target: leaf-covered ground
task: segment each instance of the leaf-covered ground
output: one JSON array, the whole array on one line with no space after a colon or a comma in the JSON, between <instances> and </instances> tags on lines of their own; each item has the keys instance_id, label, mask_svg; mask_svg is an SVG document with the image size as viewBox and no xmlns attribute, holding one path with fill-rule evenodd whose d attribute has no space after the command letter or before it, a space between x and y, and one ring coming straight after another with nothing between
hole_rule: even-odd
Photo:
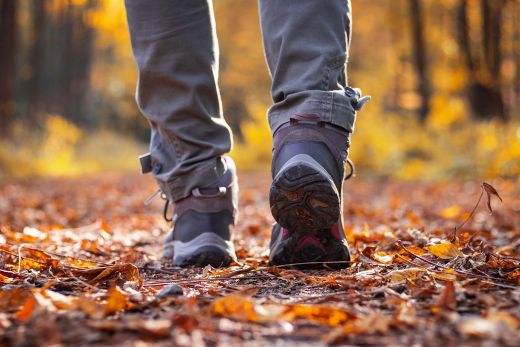
<instances>
[{"instance_id":1,"label":"leaf-covered ground","mask_svg":"<svg viewBox=\"0 0 520 347\"><path fill-rule=\"evenodd\" d=\"M41 179L0 183L0 345L11 346L70 345L177 345L188 346L217 345L356 345L445 345L517 346L520 340L520 190L518 182L499 179L490 182L504 200L501 204L492 187L477 182L424 183L355 179L346 184L346 230L354 256L350 268L341 271L307 270L268 267L267 248L272 220L266 199L269 183L268 173L242 173L240 221L234 238L240 264L224 269L177 269L160 257L162 239L169 226L162 220L160 201L144 207L143 200L156 189L152 178L133 175L114 175L69 179ZM494 213L490 214L487 206L488 196ZM474 210L480 195L482 201Z\"/></svg>"}]
</instances>

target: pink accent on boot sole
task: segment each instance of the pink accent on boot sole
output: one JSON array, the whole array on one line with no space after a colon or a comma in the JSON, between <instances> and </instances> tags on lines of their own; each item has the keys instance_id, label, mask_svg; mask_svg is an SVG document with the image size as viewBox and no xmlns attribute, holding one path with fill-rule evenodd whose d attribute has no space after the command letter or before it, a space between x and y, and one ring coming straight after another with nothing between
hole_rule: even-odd
<instances>
[{"instance_id":1,"label":"pink accent on boot sole","mask_svg":"<svg viewBox=\"0 0 520 347\"><path fill-rule=\"evenodd\" d=\"M310 246L318 248L325 252L325 248L318 238L316 236L312 235L304 235L306 236L302 237L296 246L294 250L296 252L301 250L302 249Z\"/></svg>"}]
</instances>

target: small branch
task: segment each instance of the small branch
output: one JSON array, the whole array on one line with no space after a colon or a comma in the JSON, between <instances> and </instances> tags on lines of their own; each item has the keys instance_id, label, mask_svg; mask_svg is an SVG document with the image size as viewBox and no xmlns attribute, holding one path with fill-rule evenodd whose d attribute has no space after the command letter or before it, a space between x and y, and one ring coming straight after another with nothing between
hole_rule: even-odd
<instances>
[{"instance_id":1,"label":"small branch","mask_svg":"<svg viewBox=\"0 0 520 347\"><path fill-rule=\"evenodd\" d=\"M451 242L455 242L456 238L457 238L457 234L464 225L471 219L472 219L480 203L484 193L484 190L481 186L481 192L477 202L468 216L459 226L455 227L451 241Z\"/></svg>"},{"instance_id":2,"label":"small branch","mask_svg":"<svg viewBox=\"0 0 520 347\"><path fill-rule=\"evenodd\" d=\"M259 269L268 269L273 267L280 268L309 265L317 265L338 264L347 264L354 263L351 261L325 261L321 262L309 262L293 263L280 265L263 267L259 267Z\"/></svg>"},{"instance_id":3,"label":"small branch","mask_svg":"<svg viewBox=\"0 0 520 347\"><path fill-rule=\"evenodd\" d=\"M237 279L235 280L258 279L273 279L273 277L265 275L251 275L253 276L234 278L236 277L217 277L197 279L185 280L171 281L159 282L155 282L151 281L143 284L143 287L147 287L162 286L172 284L182 284L199 283L208 282L221 281L232 280Z\"/></svg>"},{"instance_id":4,"label":"small branch","mask_svg":"<svg viewBox=\"0 0 520 347\"><path fill-rule=\"evenodd\" d=\"M401 240L397 240L396 243L405 251L413 257L423 261L433 266L441 268L445 270L447 270L450 268L440 264L438 264L434 262L420 256L414 253L408 249L404 245Z\"/></svg>"}]
</instances>

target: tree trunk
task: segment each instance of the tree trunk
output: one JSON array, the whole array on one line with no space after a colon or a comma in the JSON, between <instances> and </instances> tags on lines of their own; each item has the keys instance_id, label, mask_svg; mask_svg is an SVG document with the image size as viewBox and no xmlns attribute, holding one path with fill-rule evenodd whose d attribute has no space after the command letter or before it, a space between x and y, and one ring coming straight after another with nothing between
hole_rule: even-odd
<instances>
[{"instance_id":1,"label":"tree trunk","mask_svg":"<svg viewBox=\"0 0 520 347\"><path fill-rule=\"evenodd\" d=\"M459 6L457 18L459 31L458 39L460 48L463 54L469 78L468 77L467 95L473 117L482 120L487 120L496 117L505 120L507 119L501 89L500 67L501 63L501 51L500 47L501 39L502 14L503 0L481 0L481 9L482 27L480 55L473 53L470 38L470 33L471 29L467 17L467 0L461 0Z\"/></svg>"},{"instance_id":2,"label":"tree trunk","mask_svg":"<svg viewBox=\"0 0 520 347\"><path fill-rule=\"evenodd\" d=\"M409 0L409 16L411 20L412 47L415 66L419 81L418 86L418 91L421 97L421 105L419 111L419 116L421 123L425 122L429 112L429 103L431 95L431 90L428 78L427 69L427 63L423 24L424 22L424 17L420 0Z\"/></svg>"},{"instance_id":3,"label":"tree trunk","mask_svg":"<svg viewBox=\"0 0 520 347\"><path fill-rule=\"evenodd\" d=\"M41 85L43 84L42 77L45 48L45 32L44 32L46 20L45 1L37 0L33 0L33 12L32 16L33 20L33 27L32 27L34 42L30 50L30 54L29 58L30 62L31 76L28 82L28 119L34 121L38 119L42 110L42 100L46 99L41 94L42 90Z\"/></svg>"},{"instance_id":4,"label":"tree trunk","mask_svg":"<svg viewBox=\"0 0 520 347\"><path fill-rule=\"evenodd\" d=\"M14 87L15 83L15 58L17 45L16 34L16 4L17 0L0 0L0 90L0 117L2 125L0 127L0 133L4 135L8 134L16 110L15 103Z\"/></svg>"}]
</instances>

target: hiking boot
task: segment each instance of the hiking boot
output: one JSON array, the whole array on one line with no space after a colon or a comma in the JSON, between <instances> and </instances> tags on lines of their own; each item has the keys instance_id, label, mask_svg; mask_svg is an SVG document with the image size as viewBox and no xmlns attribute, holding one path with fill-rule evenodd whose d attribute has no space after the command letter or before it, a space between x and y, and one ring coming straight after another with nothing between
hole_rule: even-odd
<instances>
[{"instance_id":1,"label":"hiking boot","mask_svg":"<svg viewBox=\"0 0 520 347\"><path fill-rule=\"evenodd\" d=\"M216 182L208 186L194 189L189 197L180 200L173 203L174 215L172 219L173 223L173 228L167 236L164 246L163 257L173 259L174 266L184 267L189 266L203 266L210 265L214 267L228 266L232 262L237 261L231 236L236 220L238 197L238 186L234 161L229 157L222 157L226 167L224 175Z\"/></svg>"},{"instance_id":2,"label":"hiking boot","mask_svg":"<svg viewBox=\"0 0 520 347\"><path fill-rule=\"evenodd\" d=\"M274 132L273 140L272 183L269 197L272 214L277 223L272 228L270 262L274 265L314 262L330 262L327 266L341 268L348 266L350 258L347 242L344 234L342 216L343 205L342 190L344 180L353 175L353 165L347 160L351 133L338 126L322 121L319 116L311 114L297 114ZM353 93L353 109L358 110L369 98L359 99L360 91L351 88L345 90ZM346 175L345 167L348 163L351 171Z\"/></svg>"}]
</instances>

